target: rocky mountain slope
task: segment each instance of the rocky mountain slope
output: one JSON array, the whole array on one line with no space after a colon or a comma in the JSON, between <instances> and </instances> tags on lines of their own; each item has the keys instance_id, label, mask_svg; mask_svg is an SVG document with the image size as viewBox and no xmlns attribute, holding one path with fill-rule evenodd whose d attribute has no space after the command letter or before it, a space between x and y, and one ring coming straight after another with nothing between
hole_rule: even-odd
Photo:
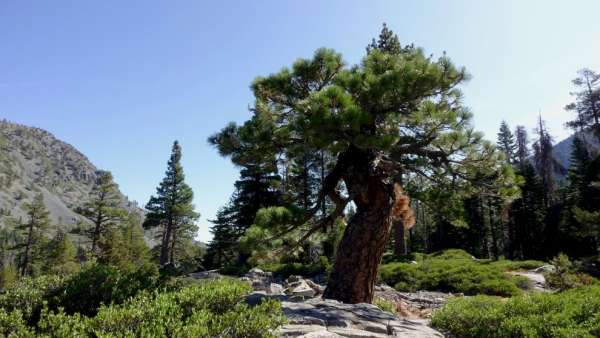
<instances>
[{"instance_id":1,"label":"rocky mountain slope","mask_svg":"<svg viewBox=\"0 0 600 338\"><path fill-rule=\"evenodd\" d=\"M80 152L72 146L58 139L48 132L38 128L29 127L1 120L0 125L0 228L7 218L19 218L25 216L21 206L39 192L43 193L45 202L50 212L53 223L59 225L67 230L73 227L80 222L85 222L83 217L73 211L88 200L88 196L100 171ZM122 206L136 212L142 212L135 203L130 201L122 194Z\"/></svg>"},{"instance_id":2,"label":"rocky mountain slope","mask_svg":"<svg viewBox=\"0 0 600 338\"><path fill-rule=\"evenodd\" d=\"M575 134L561 141L554 145L553 150L553 154L556 159L564 168L568 168L570 164L570 159L572 147L573 140L576 135ZM582 135L585 139L588 144L590 151L596 152L600 152L600 143L597 138L593 136L590 132L587 132Z\"/></svg>"}]
</instances>

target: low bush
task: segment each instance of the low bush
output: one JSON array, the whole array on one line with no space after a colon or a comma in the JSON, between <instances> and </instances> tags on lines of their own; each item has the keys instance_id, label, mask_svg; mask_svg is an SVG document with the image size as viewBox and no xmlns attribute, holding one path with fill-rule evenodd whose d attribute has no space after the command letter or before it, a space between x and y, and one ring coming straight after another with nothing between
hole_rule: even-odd
<instances>
[{"instance_id":1,"label":"low bush","mask_svg":"<svg viewBox=\"0 0 600 338\"><path fill-rule=\"evenodd\" d=\"M577 271L574 265L567 256L562 253L550 261L554 267L554 271L545 274L545 277L547 285L552 288L560 291L568 289L580 287L584 285L589 285L593 283L595 279L587 275Z\"/></svg>"},{"instance_id":2,"label":"low bush","mask_svg":"<svg viewBox=\"0 0 600 338\"><path fill-rule=\"evenodd\" d=\"M49 294L54 292L62 286L63 279L56 276L43 276L35 278L23 278L17 283L15 283L3 291L0 295L0 309L10 313L14 310L18 310L22 319L29 324L36 324L45 301L49 298Z\"/></svg>"},{"instance_id":3,"label":"low bush","mask_svg":"<svg viewBox=\"0 0 600 338\"><path fill-rule=\"evenodd\" d=\"M68 315L63 312L51 313L44 313L39 326L40 334L50 334L56 336L147 337L273 337L272 331L284 322L279 302L268 300L254 307L249 307L243 300L250 291L250 287L245 283L230 279L219 279L221 280L200 282L177 291L160 293L154 292L143 292L120 305L101 306L96 316L92 318L82 317L78 314Z\"/></svg>"},{"instance_id":4,"label":"low bush","mask_svg":"<svg viewBox=\"0 0 600 338\"><path fill-rule=\"evenodd\" d=\"M455 249L418 257L417 264L400 262L394 262L382 265L380 269L380 277L383 282L393 286L400 291L409 291L426 290L459 293L470 295L481 294L503 296L513 296L521 294L521 289L527 289L531 286L523 277L509 275L505 271L511 269L519 269L519 267L537 265L538 263L529 262L521 265L517 264L510 264L506 261L492 262L485 260L475 260L466 252Z\"/></svg>"},{"instance_id":5,"label":"low bush","mask_svg":"<svg viewBox=\"0 0 600 338\"><path fill-rule=\"evenodd\" d=\"M48 302L51 309L63 308L67 314L79 313L86 316L93 316L101 305L119 304L143 290L150 290L158 288L160 282L157 268L153 265L143 265L134 270L123 271L113 266L94 263L85 267L78 273L67 279L61 287L54 290L48 297Z\"/></svg>"},{"instance_id":6,"label":"low bush","mask_svg":"<svg viewBox=\"0 0 600 338\"><path fill-rule=\"evenodd\" d=\"M554 294L546 293L535 293L511 298L507 300L488 296L463 297L452 300L444 307L434 312L431 323L435 327L455 337L594 337L600 336L600 286L590 286Z\"/></svg>"},{"instance_id":7,"label":"low bush","mask_svg":"<svg viewBox=\"0 0 600 338\"><path fill-rule=\"evenodd\" d=\"M327 274L331 267L327 257L321 256L318 262L312 264L294 263L274 263L262 264L257 267L263 270L272 272L275 277L285 279L292 275L298 275L306 277L313 277L322 274Z\"/></svg>"},{"instance_id":8,"label":"low bush","mask_svg":"<svg viewBox=\"0 0 600 338\"><path fill-rule=\"evenodd\" d=\"M542 262L544 261L531 260L517 261L508 260L504 260L493 261L489 261L489 264L505 271L509 271L530 270L535 269L544 265L548 263Z\"/></svg>"}]
</instances>

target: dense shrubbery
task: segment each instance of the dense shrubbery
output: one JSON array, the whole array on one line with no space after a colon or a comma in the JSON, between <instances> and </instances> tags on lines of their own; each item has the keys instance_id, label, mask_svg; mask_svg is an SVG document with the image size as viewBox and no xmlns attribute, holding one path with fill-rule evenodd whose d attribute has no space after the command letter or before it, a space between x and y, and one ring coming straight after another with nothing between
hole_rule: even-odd
<instances>
[{"instance_id":1,"label":"dense shrubbery","mask_svg":"<svg viewBox=\"0 0 600 338\"><path fill-rule=\"evenodd\" d=\"M49 306L53 309L63 308L66 313L71 314L78 313L88 316L93 316L102 304L119 304L141 291L159 288L159 275L156 266L149 264L133 269L124 271L112 266L100 264L90 264L67 280L61 287L52 291L48 300Z\"/></svg>"},{"instance_id":2,"label":"dense shrubbery","mask_svg":"<svg viewBox=\"0 0 600 338\"><path fill-rule=\"evenodd\" d=\"M504 296L514 296L522 293L519 287L527 289L527 282L521 277L513 277L505 273L506 270L515 270L542 265L544 263L535 261L517 262L504 261L492 262L485 260L475 260L467 253L461 250L448 250L442 252L426 255L419 255L415 257L417 264L400 262L395 262L383 264L380 270L381 280L401 291L432 290L447 292L457 292L469 295L482 294Z\"/></svg>"},{"instance_id":3,"label":"dense shrubbery","mask_svg":"<svg viewBox=\"0 0 600 338\"><path fill-rule=\"evenodd\" d=\"M274 263L262 264L257 267L263 270L272 272L274 276L284 279L292 275L298 275L306 277L313 277L322 274L327 274L331 267L327 257L321 256L318 262L310 264L294 263Z\"/></svg>"},{"instance_id":4,"label":"dense shrubbery","mask_svg":"<svg viewBox=\"0 0 600 338\"><path fill-rule=\"evenodd\" d=\"M5 290L0 295L0 314L3 310L9 312L17 310L21 313L23 320L34 325L37 321L44 302L49 300L49 295L61 287L64 279L60 277L52 276L42 276L37 278L23 278Z\"/></svg>"},{"instance_id":5,"label":"dense shrubbery","mask_svg":"<svg viewBox=\"0 0 600 338\"><path fill-rule=\"evenodd\" d=\"M156 269L145 267L130 271L123 271L104 265L94 264L85 268L79 273L65 280L47 277L24 280L25 284L10 289L0 295L0 336L29 337L36 336L65 337L80 336L121 337L125 336L150 337L205 337L224 336L247 337L268 337L274 329L283 322L279 304L274 301L266 301L255 307L245 305L245 297L251 290L250 285L231 279L222 279L214 281L196 282L182 286L182 283L160 284Z\"/></svg>"},{"instance_id":6,"label":"dense shrubbery","mask_svg":"<svg viewBox=\"0 0 600 338\"><path fill-rule=\"evenodd\" d=\"M482 296L459 298L451 301L443 308L435 312L432 319L432 325L457 337L600 337L600 286L590 286L554 294L541 293L529 294L505 300L488 296Z\"/></svg>"}]
</instances>

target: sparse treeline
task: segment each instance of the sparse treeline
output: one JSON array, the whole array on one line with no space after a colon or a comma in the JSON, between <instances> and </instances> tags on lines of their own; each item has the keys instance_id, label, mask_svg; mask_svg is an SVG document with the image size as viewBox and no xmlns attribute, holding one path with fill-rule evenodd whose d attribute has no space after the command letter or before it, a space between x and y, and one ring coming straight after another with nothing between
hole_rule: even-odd
<instances>
[{"instance_id":1,"label":"sparse treeline","mask_svg":"<svg viewBox=\"0 0 600 338\"><path fill-rule=\"evenodd\" d=\"M67 226L52 224L43 193L39 193L30 201L23 204L25 218L6 218L8 224L0 229L0 289L22 277L37 276L45 274L67 275L80 269L85 262L92 261L116 267L125 271L142 267L153 262L163 266L167 264L183 270L195 270L199 269L202 250L194 240L197 228L195 223L199 216L191 203L193 196L192 190L184 181L183 169L181 165L181 147L175 141L165 177L157 189L157 195L150 198L144 223L140 211L127 209L124 205L121 194L110 172L99 171L87 201L76 211L86 219L67 232ZM157 234L158 242L154 248L150 248L145 237L142 225L147 228L153 233Z\"/></svg>"}]
</instances>

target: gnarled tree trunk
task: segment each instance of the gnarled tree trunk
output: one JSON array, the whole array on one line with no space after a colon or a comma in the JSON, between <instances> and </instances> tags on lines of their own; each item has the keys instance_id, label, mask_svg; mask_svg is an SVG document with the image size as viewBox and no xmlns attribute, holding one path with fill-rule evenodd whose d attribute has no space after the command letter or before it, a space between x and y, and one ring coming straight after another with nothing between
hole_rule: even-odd
<instances>
[{"instance_id":1,"label":"gnarled tree trunk","mask_svg":"<svg viewBox=\"0 0 600 338\"><path fill-rule=\"evenodd\" d=\"M338 248L336 260L323 297L350 303L370 303L373 299L373 290L377 275L380 262L390 235L392 220L392 211L394 203L394 186L389 174L384 167L378 157L355 148L348 159L351 164L345 171L343 179L357 208L356 214L350 219Z\"/></svg>"}]
</instances>

